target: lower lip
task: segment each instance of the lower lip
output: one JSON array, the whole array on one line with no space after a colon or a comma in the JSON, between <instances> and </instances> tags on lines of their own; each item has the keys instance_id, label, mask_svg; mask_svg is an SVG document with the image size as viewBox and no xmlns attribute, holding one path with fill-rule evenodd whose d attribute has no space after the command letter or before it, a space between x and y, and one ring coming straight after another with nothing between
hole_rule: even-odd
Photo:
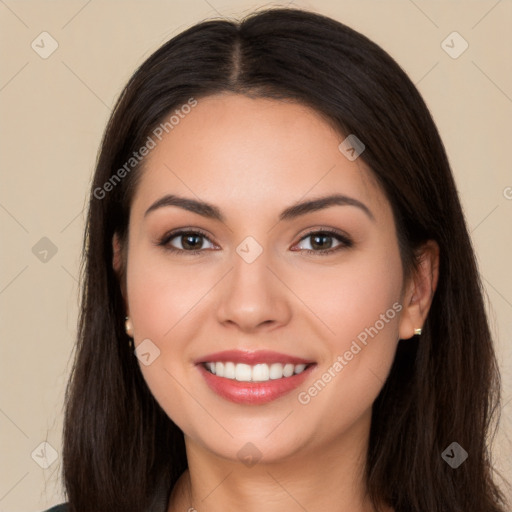
<instances>
[{"instance_id":1,"label":"lower lip","mask_svg":"<svg viewBox=\"0 0 512 512\"><path fill-rule=\"evenodd\" d=\"M313 369L316 365L312 364L301 373L292 376L279 379L273 379L262 382L249 382L239 381L216 376L207 370L202 364L196 365L206 381L207 385L215 392L222 397L232 402L240 404L262 404L270 402L283 396L295 389L307 379Z\"/></svg>"}]
</instances>

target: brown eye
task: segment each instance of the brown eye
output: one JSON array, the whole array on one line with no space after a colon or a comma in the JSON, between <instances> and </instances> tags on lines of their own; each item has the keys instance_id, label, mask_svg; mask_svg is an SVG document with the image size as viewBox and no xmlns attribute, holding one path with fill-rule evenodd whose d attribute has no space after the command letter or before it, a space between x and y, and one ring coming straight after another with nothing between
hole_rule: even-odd
<instances>
[{"instance_id":1,"label":"brown eye","mask_svg":"<svg viewBox=\"0 0 512 512\"><path fill-rule=\"evenodd\" d=\"M172 252L179 252L193 254L200 254L204 249L202 248L205 240L207 240L211 243L208 237L204 233L197 231L190 231L183 230L165 235L158 245ZM174 244L170 243L174 241ZM175 244L178 244L177 248Z\"/></svg>"},{"instance_id":2,"label":"brown eye","mask_svg":"<svg viewBox=\"0 0 512 512\"><path fill-rule=\"evenodd\" d=\"M331 230L322 230L308 233L306 236L301 239L301 242L310 239L309 247L300 249L303 250L310 254L317 254L322 255L329 254L336 251L354 246L352 240L345 235ZM333 239L338 240L337 244L333 243Z\"/></svg>"},{"instance_id":3,"label":"brown eye","mask_svg":"<svg viewBox=\"0 0 512 512\"><path fill-rule=\"evenodd\" d=\"M201 248L203 242L202 235L199 235L191 233L190 234L180 235L179 239L183 249L191 249L196 250Z\"/></svg>"}]
</instances>

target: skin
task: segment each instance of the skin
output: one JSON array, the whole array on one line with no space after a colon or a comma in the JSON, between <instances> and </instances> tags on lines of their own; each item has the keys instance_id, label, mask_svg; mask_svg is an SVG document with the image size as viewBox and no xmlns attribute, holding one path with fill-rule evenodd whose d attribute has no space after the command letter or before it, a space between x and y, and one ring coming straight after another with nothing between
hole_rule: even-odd
<instances>
[{"instance_id":1,"label":"skin","mask_svg":"<svg viewBox=\"0 0 512 512\"><path fill-rule=\"evenodd\" d=\"M438 280L438 248L434 241L425 245L420 268L407 283L403 279L394 220L389 202L360 158L350 162L337 148L344 138L317 112L297 103L225 94L204 98L149 154L130 212L126 275L121 287L133 326L135 347L148 337L161 353L149 366L138 363L149 388L166 413L184 431L189 467L173 490L168 510L224 511L228 510L265 511L374 511L365 496L363 472L371 419L371 407L389 373L399 338L408 339L424 324ZM318 366L300 388L266 405L233 404L211 391L193 363L195 358L226 349L273 350L315 361ZM403 307L306 406L298 402L297 393L306 390L347 350L360 332L373 325L396 301ZM278 213L294 203L337 192L358 199L371 210L374 220L354 206L336 205L289 220L278 221ZM224 223L173 206L162 207L144 216L144 212L160 197L172 193L216 204L225 216ZM208 235L195 243L203 251L200 255L174 254L156 245L171 228L203 229ZM335 228L351 236L354 245L324 256L309 234L322 228ZM249 265L235 250L248 235L255 239L264 252ZM246 467L236 454L248 441L257 447L262 457L253 467ZM120 272L124 253L118 239L114 236L114 268ZM168 244L184 250L187 240L177 235ZM339 247L336 237L325 241Z\"/></svg>"}]
</instances>

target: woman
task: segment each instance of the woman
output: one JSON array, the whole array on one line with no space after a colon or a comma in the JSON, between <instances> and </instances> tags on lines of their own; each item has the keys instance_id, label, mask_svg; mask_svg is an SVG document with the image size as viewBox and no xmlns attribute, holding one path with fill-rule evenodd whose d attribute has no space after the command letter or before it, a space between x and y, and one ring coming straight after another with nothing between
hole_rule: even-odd
<instances>
[{"instance_id":1,"label":"woman","mask_svg":"<svg viewBox=\"0 0 512 512\"><path fill-rule=\"evenodd\" d=\"M204 21L171 39L144 62L123 90L106 130L93 181L84 247L83 290L76 359L67 393L63 457L67 504L52 510L97 511L337 510L342 511L505 511L505 499L493 480L488 436L499 400L499 377L476 262L451 171L439 134L418 91L391 57L361 34L327 17L299 10L277 9L253 14L239 24L226 21Z\"/></svg>"}]
</instances>

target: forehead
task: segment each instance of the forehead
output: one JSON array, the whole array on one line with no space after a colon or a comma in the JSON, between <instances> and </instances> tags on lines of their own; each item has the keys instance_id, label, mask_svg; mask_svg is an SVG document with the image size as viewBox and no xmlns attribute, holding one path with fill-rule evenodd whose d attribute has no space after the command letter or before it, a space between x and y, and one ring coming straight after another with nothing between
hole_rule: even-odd
<instances>
[{"instance_id":1,"label":"forehead","mask_svg":"<svg viewBox=\"0 0 512 512\"><path fill-rule=\"evenodd\" d=\"M197 105L179 118L159 140L154 137L156 144L146 159L132 206L133 215L142 215L147 207L166 193L178 193L185 196L199 198L220 206L227 215L248 216L272 214L299 200L338 192L372 205L372 209L378 218L390 214L389 205L368 168L360 158L350 161L337 147L346 137L337 132L329 122L313 109L298 103L230 94L222 94L199 99Z\"/></svg>"}]
</instances>

